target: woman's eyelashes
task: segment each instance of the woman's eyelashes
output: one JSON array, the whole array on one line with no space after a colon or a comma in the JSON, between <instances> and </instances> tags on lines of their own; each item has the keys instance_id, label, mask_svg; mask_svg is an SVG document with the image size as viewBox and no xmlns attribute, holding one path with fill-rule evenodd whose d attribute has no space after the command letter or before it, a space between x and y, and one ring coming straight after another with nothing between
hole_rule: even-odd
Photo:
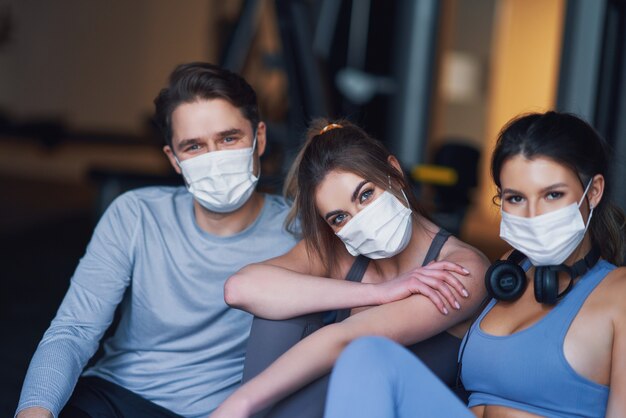
<instances>
[{"instance_id":1,"label":"woman's eyelashes","mask_svg":"<svg viewBox=\"0 0 626 418\"><path fill-rule=\"evenodd\" d=\"M341 213L330 219L330 221L329 221L331 225L332 226L336 227L341 225L347 217L348 215L344 213Z\"/></svg>"},{"instance_id":2,"label":"woman's eyelashes","mask_svg":"<svg viewBox=\"0 0 626 418\"><path fill-rule=\"evenodd\" d=\"M524 199L523 197L519 195L515 195L511 194L512 195L506 195L504 196L504 200L508 203L513 204L517 204L521 203Z\"/></svg>"},{"instance_id":3,"label":"woman's eyelashes","mask_svg":"<svg viewBox=\"0 0 626 418\"><path fill-rule=\"evenodd\" d=\"M522 203L526 200L523 196L516 194L509 194L504 196L505 201L511 204L518 204ZM565 193L561 191L548 191L544 196L544 200L557 200L563 197Z\"/></svg>"},{"instance_id":4,"label":"woman's eyelashes","mask_svg":"<svg viewBox=\"0 0 626 418\"><path fill-rule=\"evenodd\" d=\"M558 191L549 191L551 192L547 193L546 198L548 200L556 200L564 196L564 192Z\"/></svg>"},{"instance_id":5,"label":"woman's eyelashes","mask_svg":"<svg viewBox=\"0 0 626 418\"><path fill-rule=\"evenodd\" d=\"M359 196L359 203L362 204L369 200L370 200L374 193L374 189L373 188L369 188L361 192L361 193Z\"/></svg>"}]
</instances>

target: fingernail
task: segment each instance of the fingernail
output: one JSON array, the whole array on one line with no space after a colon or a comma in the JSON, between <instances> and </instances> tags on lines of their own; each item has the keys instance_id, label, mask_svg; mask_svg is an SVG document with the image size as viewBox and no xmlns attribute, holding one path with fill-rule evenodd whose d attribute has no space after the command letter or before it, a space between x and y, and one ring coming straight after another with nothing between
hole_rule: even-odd
<instances>
[{"instance_id":1,"label":"fingernail","mask_svg":"<svg viewBox=\"0 0 626 418\"><path fill-rule=\"evenodd\" d=\"M446 315L450 314L449 313L449 310L448 312L447 308L444 307L443 309L443 313Z\"/></svg>"},{"instance_id":2,"label":"fingernail","mask_svg":"<svg viewBox=\"0 0 626 418\"><path fill-rule=\"evenodd\" d=\"M468 296L469 298L469 294L467 290L465 289L462 290L462 295L467 298Z\"/></svg>"},{"instance_id":3,"label":"fingernail","mask_svg":"<svg viewBox=\"0 0 626 418\"><path fill-rule=\"evenodd\" d=\"M468 270L465 268L461 269L465 272L463 273L469 274L470 273L469 270Z\"/></svg>"},{"instance_id":4,"label":"fingernail","mask_svg":"<svg viewBox=\"0 0 626 418\"><path fill-rule=\"evenodd\" d=\"M458 301L455 301L454 305L457 310L460 310L460 305Z\"/></svg>"}]
</instances>

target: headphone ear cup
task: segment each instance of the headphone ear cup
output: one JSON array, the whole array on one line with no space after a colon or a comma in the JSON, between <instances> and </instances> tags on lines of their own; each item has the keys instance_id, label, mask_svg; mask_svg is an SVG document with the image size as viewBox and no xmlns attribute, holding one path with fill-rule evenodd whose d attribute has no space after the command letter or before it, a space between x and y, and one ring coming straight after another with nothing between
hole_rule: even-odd
<instances>
[{"instance_id":1,"label":"headphone ear cup","mask_svg":"<svg viewBox=\"0 0 626 418\"><path fill-rule=\"evenodd\" d=\"M523 293L526 287L527 282L525 273L521 266L510 261L504 260L499 260L489 267L485 275L485 284L487 291L492 298L504 301L510 301L519 298Z\"/></svg>"},{"instance_id":2,"label":"headphone ear cup","mask_svg":"<svg viewBox=\"0 0 626 418\"><path fill-rule=\"evenodd\" d=\"M549 266L535 266L534 281L534 293L536 301L545 304L553 305L557 302L558 294L558 270L551 269Z\"/></svg>"}]
</instances>

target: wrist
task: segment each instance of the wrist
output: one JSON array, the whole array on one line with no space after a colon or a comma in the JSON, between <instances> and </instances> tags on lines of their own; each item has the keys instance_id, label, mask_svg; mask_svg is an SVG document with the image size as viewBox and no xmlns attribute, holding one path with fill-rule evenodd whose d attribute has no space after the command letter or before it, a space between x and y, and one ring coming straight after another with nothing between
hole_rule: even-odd
<instances>
[{"instance_id":1,"label":"wrist","mask_svg":"<svg viewBox=\"0 0 626 418\"><path fill-rule=\"evenodd\" d=\"M377 284L363 284L362 288L365 288L366 295L364 298L364 302L359 306L375 306L380 305L384 303L385 296L383 287Z\"/></svg>"},{"instance_id":2,"label":"wrist","mask_svg":"<svg viewBox=\"0 0 626 418\"><path fill-rule=\"evenodd\" d=\"M29 407L22 410L17 414L16 418L53 418L52 412L45 408L41 407Z\"/></svg>"}]
</instances>

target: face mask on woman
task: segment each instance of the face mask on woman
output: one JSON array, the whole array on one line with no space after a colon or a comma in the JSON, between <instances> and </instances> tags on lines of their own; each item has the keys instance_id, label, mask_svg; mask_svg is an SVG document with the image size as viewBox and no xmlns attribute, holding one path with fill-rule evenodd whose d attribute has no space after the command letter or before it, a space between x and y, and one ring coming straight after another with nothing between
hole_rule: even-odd
<instances>
[{"instance_id":1,"label":"face mask on woman","mask_svg":"<svg viewBox=\"0 0 626 418\"><path fill-rule=\"evenodd\" d=\"M351 255L356 256L360 254L373 259L378 259L392 257L405 249L409 242L412 234L412 210L405 206L391 193L384 191L376 200L372 202L355 215L337 234Z\"/></svg>"},{"instance_id":2,"label":"face mask on woman","mask_svg":"<svg viewBox=\"0 0 626 418\"><path fill-rule=\"evenodd\" d=\"M252 147L234 150L225 150L209 152L183 161L178 163L181 169L187 188L201 205L210 211L220 213L226 213L235 211L245 204L253 192L259 178L253 174L254 160L254 149L256 145L256 134Z\"/></svg>"},{"instance_id":3,"label":"face mask on woman","mask_svg":"<svg viewBox=\"0 0 626 418\"><path fill-rule=\"evenodd\" d=\"M501 210L502 218L500 232L500 237L507 242L514 248L526 255L534 266L558 265L563 263L582 241L593 214L592 205L586 225L579 209L582 202L585 197L593 179L588 184L579 203L575 202L567 206L544 214L529 218L513 215Z\"/></svg>"}]
</instances>

